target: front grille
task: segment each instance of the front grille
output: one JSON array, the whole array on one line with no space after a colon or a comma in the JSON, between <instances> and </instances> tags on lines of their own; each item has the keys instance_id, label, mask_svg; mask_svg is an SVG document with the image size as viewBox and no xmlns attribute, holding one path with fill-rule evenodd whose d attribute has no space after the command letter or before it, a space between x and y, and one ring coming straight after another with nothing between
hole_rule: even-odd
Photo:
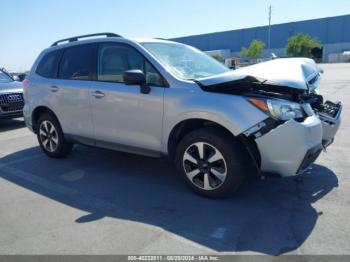
<instances>
[{"instance_id":1,"label":"front grille","mask_svg":"<svg viewBox=\"0 0 350 262\"><path fill-rule=\"evenodd\" d=\"M333 118L333 119L337 117L338 113L341 108L341 104L339 103L335 103L328 101L325 102L325 103L321 105L318 109L319 114L328 117Z\"/></svg>"},{"instance_id":2,"label":"front grille","mask_svg":"<svg viewBox=\"0 0 350 262\"><path fill-rule=\"evenodd\" d=\"M23 94L21 93L13 93L9 94L1 94L0 97L0 111L7 112L14 112L23 110L24 104Z\"/></svg>"}]
</instances>

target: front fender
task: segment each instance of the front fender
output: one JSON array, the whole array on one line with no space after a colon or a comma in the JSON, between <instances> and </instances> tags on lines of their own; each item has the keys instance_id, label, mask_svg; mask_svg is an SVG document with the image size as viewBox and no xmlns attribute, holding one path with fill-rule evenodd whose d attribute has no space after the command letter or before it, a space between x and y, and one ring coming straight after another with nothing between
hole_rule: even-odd
<instances>
[{"instance_id":1,"label":"front fender","mask_svg":"<svg viewBox=\"0 0 350 262\"><path fill-rule=\"evenodd\" d=\"M195 88L168 88L165 92L163 131L163 139L162 144L165 153L166 151L167 143L172 130L175 126L183 121L191 119L200 119L212 121L224 127L228 130L235 136L237 136L251 127L266 119L268 116L252 105L242 96L206 92Z\"/></svg>"}]
</instances>

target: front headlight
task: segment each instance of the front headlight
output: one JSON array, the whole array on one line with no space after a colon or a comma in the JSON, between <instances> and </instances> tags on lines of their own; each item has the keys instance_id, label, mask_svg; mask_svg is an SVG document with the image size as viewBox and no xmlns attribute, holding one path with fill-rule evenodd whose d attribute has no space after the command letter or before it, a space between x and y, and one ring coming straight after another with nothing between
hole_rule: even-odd
<instances>
[{"instance_id":1,"label":"front headlight","mask_svg":"<svg viewBox=\"0 0 350 262\"><path fill-rule=\"evenodd\" d=\"M306 115L301 105L297 103L292 102L285 100L277 99L255 98L250 97L249 96L248 101L261 110L268 114L272 117L276 119L286 121L292 119L296 119L305 117Z\"/></svg>"}]
</instances>

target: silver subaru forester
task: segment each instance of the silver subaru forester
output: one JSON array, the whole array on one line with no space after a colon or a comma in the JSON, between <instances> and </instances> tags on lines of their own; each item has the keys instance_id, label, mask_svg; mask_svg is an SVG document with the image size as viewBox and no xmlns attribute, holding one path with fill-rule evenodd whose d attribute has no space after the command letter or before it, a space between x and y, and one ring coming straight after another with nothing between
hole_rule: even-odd
<instances>
[{"instance_id":1,"label":"silver subaru forester","mask_svg":"<svg viewBox=\"0 0 350 262\"><path fill-rule=\"evenodd\" d=\"M249 172L278 174L284 177L300 174L314 162L322 150L332 143L340 124L341 104L323 100L316 90L320 80L320 71L313 60L301 58L277 59L233 71L195 48L183 44L157 39L126 39L112 32L74 37L58 41L40 54L23 84L25 101L24 114L26 125L36 134L42 150L50 157L65 157L76 143L157 157L167 155L174 162L186 181L196 192L209 197L224 196L236 190Z\"/></svg>"}]
</instances>

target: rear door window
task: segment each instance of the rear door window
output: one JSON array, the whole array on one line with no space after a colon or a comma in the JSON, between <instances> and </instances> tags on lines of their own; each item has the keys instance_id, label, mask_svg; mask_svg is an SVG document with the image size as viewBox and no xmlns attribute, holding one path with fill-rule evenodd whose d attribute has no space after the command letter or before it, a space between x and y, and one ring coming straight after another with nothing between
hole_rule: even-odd
<instances>
[{"instance_id":1,"label":"rear door window","mask_svg":"<svg viewBox=\"0 0 350 262\"><path fill-rule=\"evenodd\" d=\"M57 76L58 65L62 52L61 50L56 50L45 54L39 63L36 72L39 75L48 78L56 78Z\"/></svg>"},{"instance_id":2,"label":"rear door window","mask_svg":"<svg viewBox=\"0 0 350 262\"><path fill-rule=\"evenodd\" d=\"M89 45L83 45L69 48L65 50L59 67L59 79L82 80L93 80L96 74L95 57L96 44L91 44Z\"/></svg>"}]
</instances>

